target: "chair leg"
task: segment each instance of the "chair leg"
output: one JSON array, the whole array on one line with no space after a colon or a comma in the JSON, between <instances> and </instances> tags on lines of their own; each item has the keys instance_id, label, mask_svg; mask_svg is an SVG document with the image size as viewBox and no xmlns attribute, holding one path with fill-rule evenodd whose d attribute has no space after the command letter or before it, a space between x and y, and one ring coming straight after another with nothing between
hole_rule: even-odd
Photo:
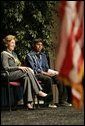
<instances>
[{"instance_id":1,"label":"chair leg","mask_svg":"<svg viewBox=\"0 0 85 126\"><path fill-rule=\"evenodd\" d=\"M33 108L36 108L35 102L36 102L35 98L36 100L36 96L33 92Z\"/></svg>"},{"instance_id":2,"label":"chair leg","mask_svg":"<svg viewBox=\"0 0 85 126\"><path fill-rule=\"evenodd\" d=\"M36 107L39 108L39 100L36 94L34 94L33 99L33 107L36 108Z\"/></svg>"},{"instance_id":3,"label":"chair leg","mask_svg":"<svg viewBox=\"0 0 85 126\"><path fill-rule=\"evenodd\" d=\"M39 98L37 96L37 107L40 108L39 103Z\"/></svg>"},{"instance_id":4,"label":"chair leg","mask_svg":"<svg viewBox=\"0 0 85 126\"><path fill-rule=\"evenodd\" d=\"M9 109L11 112L11 94L10 89L10 85L8 83L8 94L9 100L8 98L9 102Z\"/></svg>"}]
</instances>

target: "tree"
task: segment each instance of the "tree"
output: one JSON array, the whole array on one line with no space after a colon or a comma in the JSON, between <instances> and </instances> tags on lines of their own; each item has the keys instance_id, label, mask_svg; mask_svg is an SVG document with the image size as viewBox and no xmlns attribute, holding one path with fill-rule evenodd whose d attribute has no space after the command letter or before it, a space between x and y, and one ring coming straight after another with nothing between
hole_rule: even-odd
<instances>
[{"instance_id":1,"label":"tree","mask_svg":"<svg viewBox=\"0 0 85 126\"><path fill-rule=\"evenodd\" d=\"M53 1L2 1L0 2L1 8L1 12L2 16L1 21L1 38L2 38L7 35L10 34L16 35L17 39L18 39L16 51L17 51L21 60L23 61L26 55L30 48L30 46L33 42L33 39L36 38L40 37L44 39L47 52L51 46L52 41L51 38L51 30L50 30L52 26L53 22L52 15L52 11L53 7L59 2Z\"/></svg>"}]
</instances>

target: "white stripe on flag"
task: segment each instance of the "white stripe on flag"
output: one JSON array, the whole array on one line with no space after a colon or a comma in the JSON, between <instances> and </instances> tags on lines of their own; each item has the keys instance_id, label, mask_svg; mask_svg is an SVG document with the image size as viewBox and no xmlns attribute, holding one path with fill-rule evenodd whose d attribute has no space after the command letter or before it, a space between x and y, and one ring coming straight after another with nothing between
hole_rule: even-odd
<instances>
[{"instance_id":1,"label":"white stripe on flag","mask_svg":"<svg viewBox=\"0 0 85 126\"><path fill-rule=\"evenodd\" d=\"M78 99L80 100L81 98L81 96L79 92L73 88L72 89L72 95Z\"/></svg>"}]
</instances>

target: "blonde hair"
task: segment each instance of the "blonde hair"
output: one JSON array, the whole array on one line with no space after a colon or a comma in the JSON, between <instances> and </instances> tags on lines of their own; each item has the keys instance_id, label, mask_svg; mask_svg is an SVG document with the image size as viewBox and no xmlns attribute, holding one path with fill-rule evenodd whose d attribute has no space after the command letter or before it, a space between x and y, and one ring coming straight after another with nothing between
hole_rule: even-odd
<instances>
[{"instance_id":1,"label":"blonde hair","mask_svg":"<svg viewBox=\"0 0 85 126\"><path fill-rule=\"evenodd\" d=\"M17 41L16 37L13 35L7 35L3 40L4 43L6 44L13 39L14 41L15 39L15 43Z\"/></svg>"}]
</instances>

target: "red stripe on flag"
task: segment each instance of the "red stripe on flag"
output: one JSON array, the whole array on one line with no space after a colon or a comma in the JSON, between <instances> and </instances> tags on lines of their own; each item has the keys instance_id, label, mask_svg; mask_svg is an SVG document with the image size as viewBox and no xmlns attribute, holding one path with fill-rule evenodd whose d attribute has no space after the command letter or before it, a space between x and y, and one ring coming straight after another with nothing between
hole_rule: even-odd
<instances>
[{"instance_id":1,"label":"red stripe on flag","mask_svg":"<svg viewBox=\"0 0 85 126\"><path fill-rule=\"evenodd\" d=\"M62 66L60 70L60 75L61 75L69 79L69 75L68 77L70 71L72 67L72 63L73 51L74 48L73 47L74 42L73 44L74 40L74 36L75 37L73 33L74 23L74 21L73 21L70 36L68 36L67 41L67 46L65 51L67 52L63 61Z\"/></svg>"}]
</instances>

